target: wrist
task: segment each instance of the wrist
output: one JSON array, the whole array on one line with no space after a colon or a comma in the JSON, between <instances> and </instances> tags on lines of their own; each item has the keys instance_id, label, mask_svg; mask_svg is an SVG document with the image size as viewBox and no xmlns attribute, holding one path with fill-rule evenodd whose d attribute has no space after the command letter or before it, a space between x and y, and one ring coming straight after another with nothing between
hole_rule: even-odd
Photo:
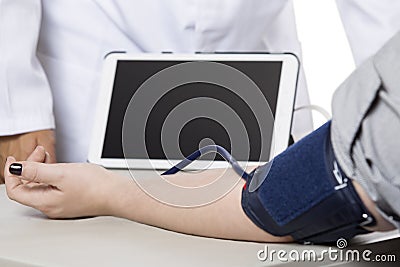
<instances>
[{"instance_id":1,"label":"wrist","mask_svg":"<svg viewBox=\"0 0 400 267\"><path fill-rule=\"evenodd\" d=\"M118 217L126 217L126 209L129 205L130 197L134 195L135 193L133 189L135 188L135 184L130 177L119 175L105 169L106 173L106 178L108 181L107 186L104 191L103 200L101 205L102 207L102 214L106 215Z\"/></svg>"}]
</instances>

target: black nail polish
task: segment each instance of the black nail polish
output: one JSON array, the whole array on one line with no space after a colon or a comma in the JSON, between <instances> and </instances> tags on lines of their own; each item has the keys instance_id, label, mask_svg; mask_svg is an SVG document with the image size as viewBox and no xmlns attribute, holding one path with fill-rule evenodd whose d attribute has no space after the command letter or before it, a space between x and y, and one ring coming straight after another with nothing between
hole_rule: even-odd
<instances>
[{"instance_id":1,"label":"black nail polish","mask_svg":"<svg viewBox=\"0 0 400 267\"><path fill-rule=\"evenodd\" d=\"M20 176L22 173L22 164L18 163L12 163L9 168L9 171L11 174Z\"/></svg>"}]
</instances>

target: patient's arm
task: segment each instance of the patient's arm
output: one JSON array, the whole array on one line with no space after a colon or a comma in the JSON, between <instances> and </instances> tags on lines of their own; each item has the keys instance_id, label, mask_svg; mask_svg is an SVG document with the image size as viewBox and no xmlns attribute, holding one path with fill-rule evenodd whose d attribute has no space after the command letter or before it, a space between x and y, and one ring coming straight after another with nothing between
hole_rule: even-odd
<instances>
[{"instance_id":1,"label":"patient's arm","mask_svg":"<svg viewBox=\"0 0 400 267\"><path fill-rule=\"evenodd\" d=\"M11 199L39 210L51 218L65 218L102 215L112 215L178 232L203 236L230 239L269 242L290 242L292 237L275 237L263 231L253 224L242 211L241 204L241 192L244 182L240 181L229 193L219 200L210 204L195 208L182 208L166 205L154 199L143 192L131 178L117 175L96 165L88 164L46 164L34 162L22 162L23 167L22 176L11 175L8 170L10 164L14 162L14 158L8 158L6 165L5 173L7 193ZM211 170L194 174L182 173L167 177L174 182L184 186L206 184L219 175L224 170ZM391 227L376 211L373 203L358 185L357 189L366 205L377 219L378 225L371 230L387 230ZM239 177L232 170L227 170L234 180ZM25 181L32 181L27 185Z\"/></svg>"},{"instance_id":2,"label":"patient's arm","mask_svg":"<svg viewBox=\"0 0 400 267\"><path fill-rule=\"evenodd\" d=\"M149 197L135 186L127 186L125 191L121 194L120 201L116 202L113 215L175 231L189 234L228 239L246 240L270 242L287 242L293 240L289 237L275 237L267 233L260 229L251 222L244 213L241 207L241 191L244 184L242 179L234 188L221 199L210 204L195 208L179 208L163 204ZM181 173L168 178L177 184L184 186L193 186L193 183L200 184L206 184L215 177L217 177L225 170L211 170L195 174ZM228 169L227 174L233 177L231 179L238 179L237 175L232 169ZM190 192L186 197L190 198Z\"/></svg>"},{"instance_id":3,"label":"patient's arm","mask_svg":"<svg viewBox=\"0 0 400 267\"><path fill-rule=\"evenodd\" d=\"M149 196L141 190L132 178L118 175L92 164L46 164L34 162L22 162L23 168L21 179L17 176L11 175L8 170L10 164L14 162L14 158L9 158L6 164L5 173L7 193L10 198L25 205L38 209L51 218L65 218L102 215L111 215L125 218L142 223L178 232L203 236L228 239L260 241L269 242L288 242L293 240L289 237L275 237L263 231L253 224L242 211L241 204L241 190L244 184L241 180L232 190L221 199L205 206L194 208L182 208L170 206L162 203ZM184 173L174 175L168 178L181 185L191 186L208 183L224 170L212 170L193 174ZM238 179L238 175L228 168L228 175L232 175L232 179ZM22 181L33 181L27 185Z\"/></svg>"}]
</instances>

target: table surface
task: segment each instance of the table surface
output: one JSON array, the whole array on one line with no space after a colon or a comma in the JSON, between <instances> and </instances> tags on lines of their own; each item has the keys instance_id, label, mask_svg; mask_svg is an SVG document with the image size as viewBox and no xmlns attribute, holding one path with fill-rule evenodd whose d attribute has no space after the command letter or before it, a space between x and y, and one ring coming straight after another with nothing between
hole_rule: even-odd
<instances>
[{"instance_id":1,"label":"table surface","mask_svg":"<svg viewBox=\"0 0 400 267\"><path fill-rule=\"evenodd\" d=\"M222 240L198 237L176 233L144 225L120 218L108 217L102 217L68 220L52 220L48 219L38 211L9 200L5 192L5 187L1 184L0 189L0 266L247 266L262 266L283 264L276 259L272 262L268 260L263 262L259 260L256 253L267 245L269 250L283 250L287 251L296 250L300 252L305 249L312 249L319 253L327 247L319 246L306 246L295 244L267 244Z\"/></svg>"}]
</instances>

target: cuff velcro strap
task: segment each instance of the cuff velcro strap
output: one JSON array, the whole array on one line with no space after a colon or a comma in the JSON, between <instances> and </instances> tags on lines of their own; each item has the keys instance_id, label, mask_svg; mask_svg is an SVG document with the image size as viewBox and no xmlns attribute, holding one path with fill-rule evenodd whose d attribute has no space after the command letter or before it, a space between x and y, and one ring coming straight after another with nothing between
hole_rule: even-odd
<instances>
[{"instance_id":1,"label":"cuff velcro strap","mask_svg":"<svg viewBox=\"0 0 400 267\"><path fill-rule=\"evenodd\" d=\"M290 147L267 164L259 167L251 173L242 193L242 206L244 211L251 220L262 229L274 235L279 236L291 235L294 239L300 242L323 243L331 243L340 238L350 239L358 234L369 233L362 226L370 226L375 224L375 220L362 202L354 188L351 181L342 171L335 158L330 140L330 121L312 133Z\"/></svg>"}]
</instances>

